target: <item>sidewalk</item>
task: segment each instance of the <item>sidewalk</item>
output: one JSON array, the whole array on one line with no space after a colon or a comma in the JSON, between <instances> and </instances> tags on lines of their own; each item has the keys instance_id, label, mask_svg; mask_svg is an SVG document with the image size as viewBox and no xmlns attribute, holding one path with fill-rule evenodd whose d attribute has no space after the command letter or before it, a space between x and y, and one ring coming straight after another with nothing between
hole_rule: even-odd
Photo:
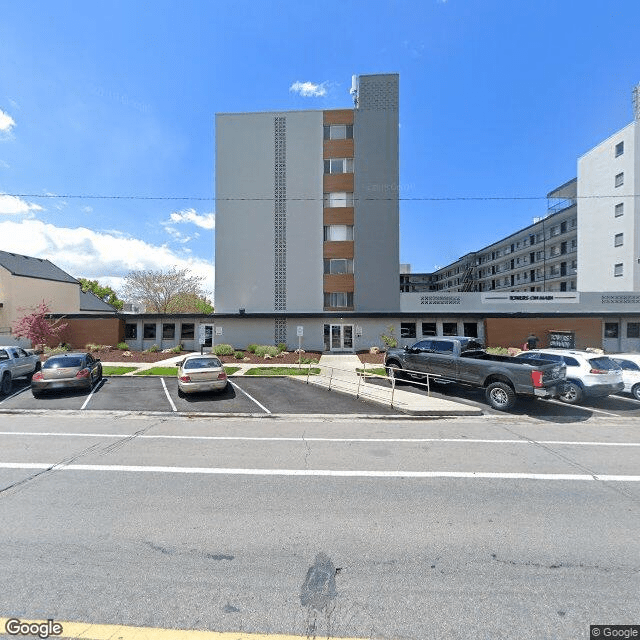
<instances>
[{"instance_id":1,"label":"sidewalk","mask_svg":"<svg viewBox=\"0 0 640 640\"><path fill-rule=\"evenodd\" d=\"M318 365L302 365L303 369L310 367L320 368L321 374L308 376L309 383L386 406L390 405L407 414L429 416L463 416L482 415L482 409L453 401L410 392L404 389L402 385L393 386L390 380L371 382L372 379L358 374L356 370L378 368L383 365L363 365L358 356L353 354L323 354ZM186 356L180 354L154 363L140 363L121 361L116 362L104 361L103 366L112 366L135 367L134 371L122 375L132 376L139 372L156 367L173 367ZM276 362L267 362L259 364L240 362L227 362L224 366L240 368L229 377L241 377L250 369L258 367L279 367L298 368L298 364L286 365ZM294 380L303 383L307 383L307 376L290 376Z\"/></svg>"}]
</instances>

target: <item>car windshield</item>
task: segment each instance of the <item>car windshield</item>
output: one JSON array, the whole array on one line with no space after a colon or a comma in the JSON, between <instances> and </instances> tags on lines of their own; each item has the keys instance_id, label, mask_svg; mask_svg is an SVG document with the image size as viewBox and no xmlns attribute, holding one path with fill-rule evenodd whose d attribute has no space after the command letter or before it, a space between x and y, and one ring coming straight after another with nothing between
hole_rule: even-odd
<instances>
[{"instance_id":1,"label":"car windshield","mask_svg":"<svg viewBox=\"0 0 640 640\"><path fill-rule=\"evenodd\" d=\"M217 358L207 357L202 358L195 358L184 361L183 369L203 369L210 368L221 367L222 365L221 361Z\"/></svg>"},{"instance_id":2,"label":"car windshield","mask_svg":"<svg viewBox=\"0 0 640 640\"><path fill-rule=\"evenodd\" d=\"M43 369L65 368L70 367L82 367L82 359L78 357L65 357L63 358L53 358L46 361L43 365Z\"/></svg>"},{"instance_id":3,"label":"car windshield","mask_svg":"<svg viewBox=\"0 0 640 640\"><path fill-rule=\"evenodd\" d=\"M606 370L620 370L620 365L615 362L610 358L606 357L599 357L595 358L589 359L589 363L593 369Z\"/></svg>"}]
</instances>

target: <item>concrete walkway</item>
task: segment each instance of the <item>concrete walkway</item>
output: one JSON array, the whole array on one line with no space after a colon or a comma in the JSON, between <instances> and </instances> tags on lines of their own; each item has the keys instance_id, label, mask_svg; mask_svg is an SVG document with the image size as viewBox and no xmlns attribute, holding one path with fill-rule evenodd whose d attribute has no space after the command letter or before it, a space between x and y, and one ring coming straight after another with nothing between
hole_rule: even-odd
<instances>
[{"instance_id":1,"label":"concrete walkway","mask_svg":"<svg viewBox=\"0 0 640 640\"><path fill-rule=\"evenodd\" d=\"M309 383L386 406L392 406L405 413L428 416L445 416L482 415L481 409L452 401L411 392L404 389L402 385L393 385L387 378L382 381L373 377L359 375L357 369L371 369L383 367L381 365L363 364L356 354L323 354L318 365L302 365L303 370L309 367L320 367L321 374L308 377ZM122 375L129 376L156 367L173 367L187 355L180 354L154 363L140 363L121 361L115 362L103 361L103 366L135 367L135 370ZM283 364L273 360L258 364L239 361L225 363L226 366L240 367L231 377L243 376L249 369L259 367L283 367L298 368L297 364ZM291 376L292 379L306 384L307 376Z\"/></svg>"}]
</instances>

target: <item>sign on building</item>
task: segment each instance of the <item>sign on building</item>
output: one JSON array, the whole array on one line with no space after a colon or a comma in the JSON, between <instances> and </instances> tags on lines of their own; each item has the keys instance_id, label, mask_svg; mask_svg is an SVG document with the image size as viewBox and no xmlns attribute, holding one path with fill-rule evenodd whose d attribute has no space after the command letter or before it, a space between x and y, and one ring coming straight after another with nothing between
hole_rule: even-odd
<instances>
[{"instance_id":1,"label":"sign on building","mask_svg":"<svg viewBox=\"0 0 640 640\"><path fill-rule=\"evenodd\" d=\"M573 349L575 348L575 331L549 331L549 346L554 348Z\"/></svg>"}]
</instances>

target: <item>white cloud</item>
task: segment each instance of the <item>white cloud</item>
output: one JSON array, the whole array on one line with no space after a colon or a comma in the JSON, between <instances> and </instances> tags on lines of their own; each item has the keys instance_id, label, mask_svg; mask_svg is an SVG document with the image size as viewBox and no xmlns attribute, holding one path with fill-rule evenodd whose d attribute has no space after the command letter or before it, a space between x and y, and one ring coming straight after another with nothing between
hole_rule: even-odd
<instances>
[{"instance_id":1,"label":"white cloud","mask_svg":"<svg viewBox=\"0 0 640 640\"><path fill-rule=\"evenodd\" d=\"M5 161L1 159L0 160L0 169L9 169L10 167L10 165Z\"/></svg>"},{"instance_id":2,"label":"white cloud","mask_svg":"<svg viewBox=\"0 0 640 640\"><path fill-rule=\"evenodd\" d=\"M290 86L289 91L296 93L304 97L321 97L327 94L326 82L318 84L310 82L304 82L296 81Z\"/></svg>"},{"instance_id":3,"label":"white cloud","mask_svg":"<svg viewBox=\"0 0 640 640\"><path fill-rule=\"evenodd\" d=\"M215 227L215 213L198 214L193 208L171 213L170 220L163 223L166 229L171 233L166 225L174 224L191 223L201 228L208 230L213 230Z\"/></svg>"},{"instance_id":4,"label":"white cloud","mask_svg":"<svg viewBox=\"0 0 640 640\"><path fill-rule=\"evenodd\" d=\"M15 125L13 118L6 113L0 109L0 133L9 134Z\"/></svg>"},{"instance_id":5,"label":"white cloud","mask_svg":"<svg viewBox=\"0 0 640 640\"><path fill-rule=\"evenodd\" d=\"M27 202L18 197L4 194L0 194L0 214L9 215L28 215L33 218L33 211L41 211L42 207L36 204Z\"/></svg>"},{"instance_id":6,"label":"white cloud","mask_svg":"<svg viewBox=\"0 0 640 640\"><path fill-rule=\"evenodd\" d=\"M179 255L166 246L152 245L142 240L113 233L96 231L81 227L77 228L58 227L38 220L24 220L20 222L8 221L0 222L0 249L49 260L75 277L85 277L107 283L116 290L120 289L128 272L132 270L167 270L173 267L189 269L193 274L204 277L203 287L213 298L214 282L214 268L212 262L192 257L185 258L183 249Z\"/></svg>"}]
</instances>

